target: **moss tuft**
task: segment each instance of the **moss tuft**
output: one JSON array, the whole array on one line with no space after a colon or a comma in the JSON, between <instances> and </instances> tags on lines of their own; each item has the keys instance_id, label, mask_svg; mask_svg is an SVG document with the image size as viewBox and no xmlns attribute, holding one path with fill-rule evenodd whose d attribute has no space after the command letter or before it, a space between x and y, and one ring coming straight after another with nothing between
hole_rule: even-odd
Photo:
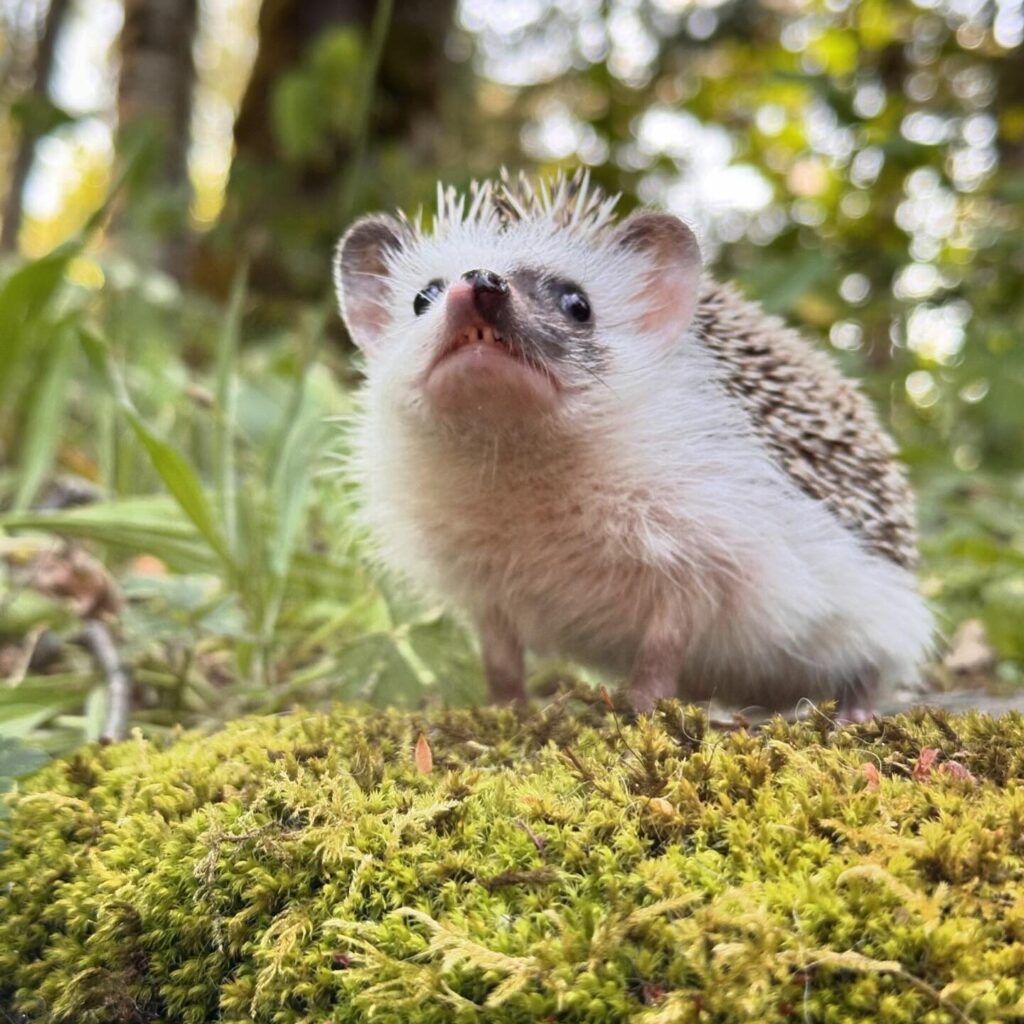
<instances>
[{"instance_id":1,"label":"moss tuft","mask_svg":"<svg viewBox=\"0 0 1024 1024\"><path fill-rule=\"evenodd\" d=\"M240 720L213 737L187 736L166 747L138 739L50 765L21 786L0 832L0 1011L53 1022L379 1022L389 1024L573 1022L662 1024L745 1021L916 1024L1024 1020L1024 717L917 713L835 731L824 714L797 725L774 720L758 733L714 731L694 710L666 704L656 719L631 722L597 702L563 696L544 710L464 710L425 714L352 711Z\"/></svg>"}]
</instances>

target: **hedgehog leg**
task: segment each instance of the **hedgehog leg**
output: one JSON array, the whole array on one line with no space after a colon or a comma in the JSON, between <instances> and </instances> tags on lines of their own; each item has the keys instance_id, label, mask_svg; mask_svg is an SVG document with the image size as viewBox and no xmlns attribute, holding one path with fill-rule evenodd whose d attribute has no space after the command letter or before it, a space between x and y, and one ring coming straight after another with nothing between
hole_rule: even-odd
<instances>
[{"instance_id":1,"label":"hedgehog leg","mask_svg":"<svg viewBox=\"0 0 1024 1024\"><path fill-rule=\"evenodd\" d=\"M678 695L678 688L689 647L689 632L682 621L678 618L659 615L648 627L634 660L629 682L629 696L634 707L638 713L650 713L661 699L672 699Z\"/></svg>"},{"instance_id":2,"label":"hedgehog leg","mask_svg":"<svg viewBox=\"0 0 1024 1024\"><path fill-rule=\"evenodd\" d=\"M526 699L523 646L514 628L502 612L493 610L481 617L478 625L482 651L484 668L491 701L500 705Z\"/></svg>"},{"instance_id":3,"label":"hedgehog leg","mask_svg":"<svg viewBox=\"0 0 1024 1024\"><path fill-rule=\"evenodd\" d=\"M846 723L860 723L868 721L875 716L880 677L878 669L869 667L843 682L837 693L837 713L840 721Z\"/></svg>"}]
</instances>

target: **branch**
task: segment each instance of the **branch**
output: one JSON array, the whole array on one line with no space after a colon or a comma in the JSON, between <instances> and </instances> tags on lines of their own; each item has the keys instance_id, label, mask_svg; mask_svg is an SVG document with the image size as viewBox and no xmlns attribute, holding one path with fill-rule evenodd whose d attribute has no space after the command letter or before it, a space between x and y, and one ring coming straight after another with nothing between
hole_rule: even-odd
<instances>
[{"instance_id":1,"label":"branch","mask_svg":"<svg viewBox=\"0 0 1024 1024\"><path fill-rule=\"evenodd\" d=\"M85 642L106 679L108 700L104 726L101 736L101 743L107 744L123 740L127 737L130 711L131 679L120 658L119 652L105 623L97 618L87 618L84 624L84 636Z\"/></svg>"}]
</instances>

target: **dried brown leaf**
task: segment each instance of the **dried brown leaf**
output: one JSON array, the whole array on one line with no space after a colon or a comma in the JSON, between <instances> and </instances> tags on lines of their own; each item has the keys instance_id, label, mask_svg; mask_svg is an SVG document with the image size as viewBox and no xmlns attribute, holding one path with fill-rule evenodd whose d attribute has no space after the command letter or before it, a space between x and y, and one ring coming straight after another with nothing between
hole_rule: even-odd
<instances>
[{"instance_id":1,"label":"dried brown leaf","mask_svg":"<svg viewBox=\"0 0 1024 1024\"><path fill-rule=\"evenodd\" d=\"M418 772L422 774L431 774L433 767L433 760L432 751L428 741L424 735L420 734L415 745L414 756L414 764Z\"/></svg>"}]
</instances>

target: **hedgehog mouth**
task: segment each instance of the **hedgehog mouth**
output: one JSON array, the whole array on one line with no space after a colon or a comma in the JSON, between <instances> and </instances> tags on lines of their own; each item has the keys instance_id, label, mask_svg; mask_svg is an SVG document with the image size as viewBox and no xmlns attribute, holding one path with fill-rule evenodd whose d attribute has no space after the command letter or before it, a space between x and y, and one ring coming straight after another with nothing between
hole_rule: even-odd
<instances>
[{"instance_id":1,"label":"hedgehog mouth","mask_svg":"<svg viewBox=\"0 0 1024 1024\"><path fill-rule=\"evenodd\" d=\"M508 405L552 407L560 391L559 382L546 366L528 355L519 342L490 325L475 320L450 334L429 366L423 380L424 389L437 409L444 412L480 411L482 402Z\"/></svg>"},{"instance_id":2,"label":"hedgehog mouth","mask_svg":"<svg viewBox=\"0 0 1024 1024\"><path fill-rule=\"evenodd\" d=\"M557 386L557 382L551 372L539 361L528 356L520 343L499 331L496 327L480 322L474 322L453 334L443 346L427 371L427 377L442 363L460 353L489 357L507 358L516 362L528 371L542 375L553 385Z\"/></svg>"},{"instance_id":3,"label":"hedgehog mouth","mask_svg":"<svg viewBox=\"0 0 1024 1024\"><path fill-rule=\"evenodd\" d=\"M526 358L519 345L501 333L493 326L482 323L474 323L454 334L443 347L432 368L455 353L465 348L474 346L489 347L532 368L537 369L531 361Z\"/></svg>"}]
</instances>

